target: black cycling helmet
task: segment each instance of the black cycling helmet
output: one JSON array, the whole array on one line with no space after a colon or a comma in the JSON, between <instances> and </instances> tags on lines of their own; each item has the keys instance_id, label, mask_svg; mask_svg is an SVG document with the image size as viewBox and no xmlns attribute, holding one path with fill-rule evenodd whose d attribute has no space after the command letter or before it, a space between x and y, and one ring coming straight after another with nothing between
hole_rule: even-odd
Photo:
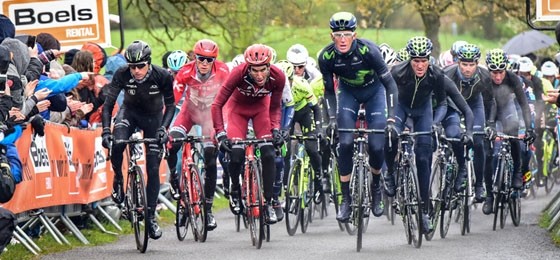
<instances>
[{"instance_id":1,"label":"black cycling helmet","mask_svg":"<svg viewBox=\"0 0 560 260\"><path fill-rule=\"evenodd\" d=\"M125 57L128 63L137 63L146 62L150 63L151 61L151 49L149 45L145 42L140 40L135 40L128 46L125 52Z\"/></svg>"},{"instance_id":2,"label":"black cycling helmet","mask_svg":"<svg viewBox=\"0 0 560 260\"><path fill-rule=\"evenodd\" d=\"M330 19L330 27L333 32L340 31L347 31L345 30L355 31L357 26L357 20L355 16L351 13L349 12L338 12L334 14L333 14Z\"/></svg>"}]
</instances>

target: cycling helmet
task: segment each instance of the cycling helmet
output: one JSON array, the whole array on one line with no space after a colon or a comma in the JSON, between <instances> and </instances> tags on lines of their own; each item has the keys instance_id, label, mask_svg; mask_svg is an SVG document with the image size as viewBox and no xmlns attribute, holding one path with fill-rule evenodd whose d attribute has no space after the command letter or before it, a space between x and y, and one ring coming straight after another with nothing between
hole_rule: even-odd
<instances>
[{"instance_id":1,"label":"cycling helmet","mask_svg":"<svg viewBox=\"0 0 560 260\"><path fill-rule=\"evenodd\" d=\"M541 67L541 71L544 77L545 76L556 76L558 73L558 68L554 62L550 61L547 61L543 63Z\"/></svg>"},{"instance_id":2,"label":"cycling helmet","mask_svg":"<svg viewBox=\"0 0 560 260\"><path fill-rule=\"evenodd\" d=\"M268 46L270 49L271 55L271 59L270 63L275 63L277 59L277 53L275 49L269 46Z\"/></svg>"},{"instance_id":3,"label":"cycling helmet","mask_svg":"<svg viewBox=\"0 0 560 260\"><path fill-rule=\"evenodd\" d=\"M527 57L522 57L518 60L519 64L519 72L531 72L531 71L533 67L533 63L531 59Z\"/></svg>"},{"instance_id":4,"label":"cycling helmet","mask_svg":"<svg viewBox=\"0 0 560 260\"><path fill-rule=\"evenodd\" d=\"M480 59L481 53L480 55L480 50L476 45L472 44L465 44L459 48L457 53L457 57L459 61L472 62L476 62Z\"/></svg>"},{"instance_id":5,"label":"cycling helmet","mask_svg":"<svg viewBox=\"0 0 560 260\"><path fill-rule=\"evenodd\" d=\"M496 48L498 49L493 49L487 52L486 57L486 62L489 70L493 71L496 70L505 70L507 66L508 61L505 53L502 49Z\"/></svg>"},{"instance_id":6,"label":"cycling helmet","mask_svg":"<svg viewBox=\"0 0 560 260\"><path fill-rule=\"evenodd\" d=\"M233 67L236 67L245 62L244 56L243 54L239 54L235 56L232 60Z\"/></svg>"},{"instance_id":7,"label":"cycling helmet","mask_svg":"<svg viewBox=\"0 0 560 260\"><path fill-rule=\"evenodd\" d=\"M379 45L379 48L382 56L384 60L387 65L392 65L396 62L397 58L397 54L395 52L388 44L384 43L383 43Z\"/></svg>"},{"instance_id":8,"label":"cycling helmet","mask_svg":"<svg viewBox=\"0 0 560 260\"><path fill-rule=\"evenodd\" d=\"M317 63L315 59L313 57L309 56L307 59L307 63L308 65L313 67L317 67Z\"/></svg>"},{"instance_id":9,"label":"cycling helmet","mask_svg":"<svg viewBox=\"0 0 560 260\"><path fill-rule=\"evenodd\" d=\"M128 63L137 63L146 62L150 63L151 61L151 49L149 45L145 42L140 40L135 40L128 46L125 52L125 59L126 59Z\"/></svg>"},{"instance_id":10,"label":"cycling helmet","mask_svg":"<svg viewBox=\"0 0 560 260\"><path fill-rule=\"evenodd\" d=\"M287 60L293 64L296 65L305 65L309 56L308 50L302 45L300 44L295 44L290 47L287 52Z\"/></svg>"},{"instance_id":11,"label":"cycling helmet","mask_svg":"<svg viewBox=\"0 0 560 260\"><path fill-rule=\"evenodd\" d=\"M433 48L433 46L431 40L426 37L422 36L417 36L412 38L407 42L406 49L411 59L412 58L429 58L430 55Z\"/></svg>"},{"instance_id":12,"label":"cycling helmet","mask_svg":"<svg viewBox=\"0 0 560 260\"><path fill-rule=\"evenodd\" d=\"M453 64L453 57L450 51L451 50L447 50L447 51L442 52L439 57L439 62L440 66L444 68Z\"/></svg>"},{"instance_id":13,"label":"cycling helmet","mask_svg":"<svg viewBox=\"0 0 560 260\"><path fill-rule=\"evenodd\" d=\"M277 66L283 71L288 79L292 79L294 74L294 65L290 62L286 60L281 60L274 64Z\"/></svg>"},{"instance_id":14,"label":"cycling helmet","mask_svg":"<svg viewBox=\"0 0 560 260\"><path fill-rule=\"evenodd\" d=\"M330 27L333 32L340 31L347 31L345 30L355 31L357 26L357 20L355 16L351 13L349 12L337 12L331 16L329 23L330 23Z\"/></svg>"},{"instance_id":15,"label":"cycling helmet","mask_svg":"<svg viewBox=\"0 0 560 260\"><path fill-rule=\"evenodd\" d=\"M406 47L402 47L397 53L397 57L396 58L398 62L401 62L406 61L410 59L410 56L408 52L407 51Z\"/></svg>"},{"instance_id":16,"label":"cycling helmet","mask_svg":"<svg viewBox=\"0 0 560 260\"><path fill-rule=\"evenodd\" d=\"M216 58L218 56L219 50L218 46L214 41L207 39L202 39L195 43L194 47L193 47L195 55L199 55L200 56Z\"/></svg>"},{"instance_id":17,"label":"cycling helmet","mask_svg":"<svg viewBox=\"0 0 560 260\"><path fill-rule=\"evenodd\" d=\"M266 65L270 64L272 57L271 50L270 52L270 47L267 46L262 44L253 44L246 49L244 53L245 62L249 63L248 64L253 66Z\"/></svg>"},{"instance_id":18,"label":"cycling helmet","mask_svg":"<svg viewBox=\"0 0 560 260\"><path fill-rule=\"evenodd\" d=\"M187 55L184 51L180 50L174 50L167 58L167 62L168 66L172 71L177 72L188 60Z\"/></svg>"},{"instance_id":19,"label":"cycling helmet","mask_svg":"<svg viewBox=\"0 0 560 260\"><path fill-rule=\"evenodd\" d=\"M458 58L457 57L458 52L460 48L464 45L468 44L468 42L460 40L453 43L451 48L450 51L454 59Z\"/></svg>"}]
</instances>

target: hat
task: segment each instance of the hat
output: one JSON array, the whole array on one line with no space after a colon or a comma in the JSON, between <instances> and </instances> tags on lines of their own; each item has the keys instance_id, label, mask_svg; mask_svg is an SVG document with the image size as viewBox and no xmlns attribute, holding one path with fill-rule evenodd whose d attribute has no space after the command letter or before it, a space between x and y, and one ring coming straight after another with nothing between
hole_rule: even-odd
<instances>
[{"instance_id":1,"label":"hat","mask_svg":"<svg viewBox=\"0 0 560 260\"><path fill-rule=\"evenodd\" d=\"M64 93L59 93L61 94L54 95L47 98L50 102L50 105L48 109L52 112L63 112L66 110L67 106L67 102L66 97Z\"/></svg>"},{"instance_id":2,"label":"hat","mask_svg":"<svg viewBox=\"0 0 560 260\"><path fill-rule=\"evenodd\" d=\"M107 55L104 49L99 45L93 42L87 42L81 47L81 51L88 51L92 53L94 58L94 73L98 74L100 70L105 66L107 59Z\"/></svg>"},{"instance_id":3,"label":"hat","mask_svg":"<svg viewBox=\"0 0 560 260\"><path fill-rule=\"evenodd\" d=\"M75 55L79 50L77 49L71 49L66 52L65 51L64 60L64 64L71 65Z\"/></svg>"},{"instance_id":4,"label":"hat","mask_svg":"<svg viewBox=\"0 0 560 260\"><path fill-rule=\"evenodd\" d=\"M14 38L15 36L15 27L12 21L6 16L2 14L0 14L0 42L1 42L6 38Z\"/></svg>"},{"instance_id":5,"label":"hat","mask_svg":"<svg viewBox=\"0 0 560 260\"><path fill-rule=\"evenodd\" d=\"M107 63L105 67L105 72L104 76L109 80L112 80L112 78L116 71L123 66L125 66L127 63L124 57L120 54L117 54L112 56L107 59Z\"/></svg>"}]
</instances>

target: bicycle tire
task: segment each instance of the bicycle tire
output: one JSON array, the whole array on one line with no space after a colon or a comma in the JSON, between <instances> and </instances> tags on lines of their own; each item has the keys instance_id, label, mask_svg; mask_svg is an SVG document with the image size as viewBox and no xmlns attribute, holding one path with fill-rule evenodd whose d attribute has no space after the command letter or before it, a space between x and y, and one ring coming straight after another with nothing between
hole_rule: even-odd
<instances>
[{"instance_id":1,"label":"bicycle tire","mask_svg":"<svg viewBox=\"0 0 560 260\"><path fill-rule=\"evenodd\" d=\"M130 189L132 200L132 204L133 208L132 212L133 226L137 248L141 253L145 253L147 249L148 243L148 234L149 232L147 220L147 209L148 211L147 200L145 190L145 185L143 172L141 171L140 167L136 166L133 175L129 174L129 185L133 188Z\"/></svg>"},{"instance_id":2,"label":"bicycle tire","mask_svg":"<svg viewBox=\"0 0 560 260\"><path fill-rule=\"evenodd\" d=\"M261 170L257 162L252 163L252 174L251 172L252 178L251 193L255 199L255 208L259 210L253 213L253 217L258 220L258 235L256 247L259 250L262 246L262 242L266 239L265 220L265 202L262 190Z\"/></svg>"},{"instance_id":3,"label":"bicycle tire","mask_svg":"<svg viewBox=\"0 0 560 260\"><path fill-rule=\"evenodd\" d=\"M406 191L408 185L406 182L406 178L404 178L404 172L406 167L400 165L403 162L399 162L396 167L395 173L396 177L396 181L397 185L395 198L396 202L392 207L394 207L393 210L397 211L402 221L405 233L407 244L412 244L412 240L411 229L409 229L409 221L407 217L407 213L408 209L405 198L406 198L408 191Z\"/></svg>"},{"instance_id":4,"label":"bicycle tire","mask_svg":"<svg viewBox=\"0 0 560 260\"><path fill-rule=\"evenodd\" d=\"M503 192L502 194L503 188L503 180L505 172L505 164L504 166L505 160L500 158L498 163L497 174L495 175L496 179L494 181L494 185L495 193L493 209L494 212L493 229L495 231L497 226L498 216L500 213L500 208L503 207L502 202Z\"/></svg>"},{"instance_id":5,"label":"bicycle tire","mask_svg":"<svg viewBox=\"0 0 560 260\"><path fill-rule=\"evenodd\" d=\"M411 161L408 170L408 180L409 184L408 188L410 189L407 203L409 208L407 215L409 219L409 226L412 239L412 243L416 248L420 248L422 244L422 236L423 232L421 224L422 222L422 218L421 199L419 191L419 185L417 177L416 167Z\"/></svg>"},{"instance_id":6,"label":"bicycle tire","mask_svg":"<svg viewBox=\"0 0 560 260\"><path fill-rule=\"evenodd\" d=\"M299 175L301 171L301 160L295 160L293 163L288 176L288 185L285 194L285 219L287 231L290 236L293 236L296 232L298 227L299 221L300 208L301 199L299 193Z\"/></svg>"},{"instance_id":7,"label":"bicycle tire","mask_svg":"<svg viewBox=\"0 0 560 260\"><path fill-rule=\"evenodd\" d=\"M362 238L364 231L365 233L364 226L364 198L366 194L365 187L365 169L362 161L358 161L357 164L356 171L352 174L357 176L355 184L358 184L352 190L357 193L356 200L354 200L354 208L353 213L356 213L353 218L357 221L357 246L356 248L357 252L360 252L362 245Z\"/></svg>"},{"instance_id":8,"label":"bicycle tire","mask_svg":"<svg viewBox=\"0 0 560 260\"><path fill-rule=\"evenodd\" d=\"M304 169L304 173L308 177L304 178L308 181L305 183L306 187L303 191L301 201L302 201L300 213L300 227L302 233L306 233L309 225L312 221L313 205L313 197L314 192L313 188L314 186L312 177L313 177L312 171L309 167L306 169Z\"/></svg>"},{"instance_id":9,"label":"bicycle tire","mask_svg":"<svg viewBox=\"0 0 560 260\"><path fill-rule=\"evenodd\" d=\"M189 210L191 210L191 223L193 234L195 238L195 241L201 242L205 242L207 237L207 212L205 206L205 198L204 187L202 177L199 172L196 166L190 167L191 174L190 187L193 198L189 198L191 207Z\"/></svg>"},{"instance_id":10,"label":"bicycle tire","mask_svg":"<svg viewBox=\"0 0 560 260\"><path fill-rule=\"evenodd\" d=\"M339 174L336 154L333 152L331 152L331 159L329 165L330 189L331 187L331 201L333 202L335 210L335 216L339 214L339 209L342 197L340 190L340 178ZM344 225L338 221L337 221L340 231L345 231Z\"/></svg>"},{"instance_id":11,"label":"bicycle tire","mask_svg":"<svg viewBox=\"0 0 560 260\"><path fill-rule=\"evenodd\" d=\"M188 201L186 189L187 185L186 179L182 173L180 179L180 190L179 188L180 197L177 201L176 218L175 224L177 237L179 241L183 241L188 233L189 225L189 214L187 205Z\"/></svg>"},{"instance_id":12,"label":"bicycle tire","mask_svg":"<svg viewBox=\"0 0 560 260\"><path fill-rule=\"evenodd\" d=\"M369 225L370 209L370 205L372 204L371 195L370 187L369 172L368 174L366 170L366 174L364 176L364 186L365 190L364 201L362 202L363 208L363 229L362 233L366 233L368 229Z\"/></svg>"},{"instance_id":13,"label":"bicycle tire","mask_svg":"<svg viewBox=\"0 0 560 260\"><path fill-rule=\"evenodd\" d=\"M558 167L551 163L550 164L550 160L548 160L548 164L543 164L548 168L546 177L544 177L545 189L547 195L553 190L555 183L556 182L553 177L553 171L555 171L555 167L556 168Z\"/></svg>"},{"instance_id":14,"label":"bicycle tire","mask_svg":"<svg viewBox=\"0 0 560 260\"><path fill-rule=\"evenodd\" d=\"M449 229L451 223L453 218L454 205L455 201L453 198L454 194L454 178L457 170L453 170L453 172L446 172L446 177L445 184L443 192L443 199L440 218L441 223L440 224L440 236L443 240L447 236ZM452 178L447 177L450 173ZM453 168L456 169L456 167Z\"/></svg>"},{"instance_id":15,"label":"bicycle tire","mask_svg":"<svg viewBox=\"0 0 560 260\"><path fill-rule=\"evenodd\" d=\"M357 203L359 199L357 190L359 186L359 179L355 176L359 174L355 174L357 166L353 166L353 173L351 174L350 185L350 195L352 199L351 209L351 213L349 221L346 222L345 225L346 230L349 235L355 235L358 233L358 229L359 217L357 211Z\"/></svg>"},{"instance_id":16,"label":"bicycle tire","mask_svg":"<svg viewBox=\"0 0 560 260\"><path fill-rule=\"evenodd\" d=\"M427 241L431 241L436 231L436 229L439 223L439 217L441 212L441 208L444 182L443 181L445 174L442 160L439 156L435 161L432 169L432 173L430 179L430 197L432 202L433 200L432 207L433 225L434 229L430 232L424 235Z\"/></svg>"},{"instance_id":17,"label":"bicycle tire","mask_svg":"<svg viewBox=\"0 0 560 260\"><path fill-rule=\"evenodd\" d=\"M461 208L459 212L462 218L460 223L461 231L461 235L465 235L470 232L470 221L471 215L470 208L472 200L473 195L474 175L474 168L473 163L470 159L467 163L467 185L464 192Z\"/></svg>"},{"instance_id":18,"label":"bicycle tire","mask_svg":"<svg viewBox=\"0 0 560 260\"><path fill-rule=\"evenodd\" d=\"M511 216L512 221L515 227L519 226L520 222L521 214L521 202L520 198L517 197L517 198L510 197L509 201L508 199L509 208Z\"/></svg>"}]
</instances>

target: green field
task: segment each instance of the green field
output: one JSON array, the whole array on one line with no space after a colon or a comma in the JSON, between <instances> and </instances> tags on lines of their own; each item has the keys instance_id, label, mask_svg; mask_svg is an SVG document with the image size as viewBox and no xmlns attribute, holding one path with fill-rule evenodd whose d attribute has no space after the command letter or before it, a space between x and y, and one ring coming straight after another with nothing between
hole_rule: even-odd
<instances>
[{"instance_id":1,"label":"green field","mask_svg":"<svg viewBox=\"0 0 560 260\"><path fill-rule=\"evenodd\" d=\"M264 33L260 42L271 46L277 50L278 55L278 59L285 59L285 53L290 46L297 43L303 44L309 51L313 57L319 50L331 42L328 28L299 28L269 27L268 32ZM190 50L196 41L203 38L209 38L217 42L221 47L219 59L227 61L231 60L235 54L229 54L230 48L223 38L206 36L199 33L193 33L194 36L187 39L187 35L183 35L172 41L167 41L166 47L159 43L144 30L125 30L125 47L131 42L136 39L140 39L147 42L152 46L155 64L161 65L161 55L167 50L173 50L177 49ZM358 36L371 40L378 44L383 42L387 43L395 49L399 49L405 46L408 39L414 36L425 34L419 31L403 30L368 30L358 29ZM489 49L501 47L504 42L491 41L473 37L469 35L465 35L453 36L449 34L440 34L439 39L443 50L451 47L452 43L458 40L464 40L476 44L482 49L483 53ZM120 46L120 40L119 31L112 31L111 35L113 46ZM162 34L160 39L166 39Z\"/></svg>"}]
</instances>

